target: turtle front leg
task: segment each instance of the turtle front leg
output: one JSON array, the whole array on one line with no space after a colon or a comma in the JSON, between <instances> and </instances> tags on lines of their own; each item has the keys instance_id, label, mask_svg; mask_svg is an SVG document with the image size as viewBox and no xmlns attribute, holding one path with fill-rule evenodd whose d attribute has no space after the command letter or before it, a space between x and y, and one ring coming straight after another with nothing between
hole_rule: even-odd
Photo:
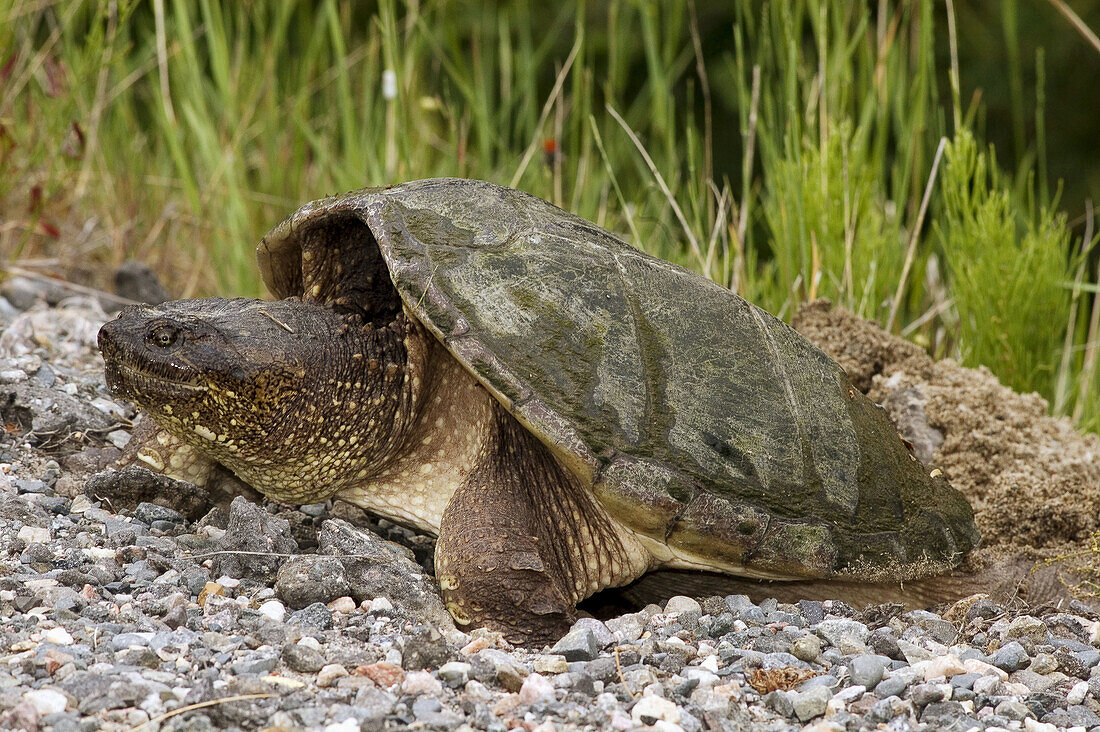
<instances>
[{"instance_id":1,"label":"turtle front leg","mask_svg":"<svg viewBox=\"0 0 1100 732\"><path fill-rule=\"evenodd\" d=\"M447 607L461 626L482 626L502 632L509 641L526 645L551 643L565 633L576 618L576 602L600 589L630 582L650 567L650 556L634 537L626 533L604 511L577 478L564 469L547 448L497 405L490 445L464 483L457 489L443 513L435 557L436 571Z\"/></svg>"}]
</instances>

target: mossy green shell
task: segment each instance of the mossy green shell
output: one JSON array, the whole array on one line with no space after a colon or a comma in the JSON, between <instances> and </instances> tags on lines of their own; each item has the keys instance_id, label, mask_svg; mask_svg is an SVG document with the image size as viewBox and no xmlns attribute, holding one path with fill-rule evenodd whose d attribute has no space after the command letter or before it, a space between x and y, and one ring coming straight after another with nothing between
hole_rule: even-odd
<instances>
[{"instance_id":1,"label":"mossy green shell","mask_svg":"<svg viewBox=\"0 0 1100 732\"><path fill-rule=\"evenodd\" d=\"M886 414L853 387L841 367L782 321L699 275L636 250L599 227L528 194L481 181L434 179L348 193L306 205L273 230L257 250L263 279L277 297L303 294L301 257L303 234L331 217L352 217L374 236L354 239L358 246L377 246L405 307L527 427L583 479L617 520L674 556L751 576L782 578L852 575L875 579L905 578L953 567L978 540L971 507L961 495L910 455Z\"/></svg>"}]
</instances>

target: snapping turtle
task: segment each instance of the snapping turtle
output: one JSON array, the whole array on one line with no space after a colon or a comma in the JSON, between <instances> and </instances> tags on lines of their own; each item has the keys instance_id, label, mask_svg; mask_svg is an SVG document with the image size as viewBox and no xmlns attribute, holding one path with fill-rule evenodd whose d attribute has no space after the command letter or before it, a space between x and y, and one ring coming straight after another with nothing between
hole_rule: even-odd
<instances>
[{"instance_id":1,"label":"snapping turtle","mask_svg":"<svg viewBox=\"0 0 1100 732\"><path fill-rule=\"evenodd\" d=\"M576 617L576 602L603 588L625 585L653 568L669 567L774 579L845 577L873 582L910 579L951 569L979 541L971 509L963 497L909 453L886 414L852 386L843 369L784 323L707 279L633 249L606 231L528 194L479 181L440 179L358 191L307 204L277 226L258 246L259 270L277 301L213 298L128 308L99 333L108 385L117 395L135 400L168 432L139 454L166 473L194 478L196 465L219 463L274 500L305 504L337 497L438 536L435 570L448 608L458 623L488 626L519 642L542 642L560 635Z\"/></svg>"}]
</instances>

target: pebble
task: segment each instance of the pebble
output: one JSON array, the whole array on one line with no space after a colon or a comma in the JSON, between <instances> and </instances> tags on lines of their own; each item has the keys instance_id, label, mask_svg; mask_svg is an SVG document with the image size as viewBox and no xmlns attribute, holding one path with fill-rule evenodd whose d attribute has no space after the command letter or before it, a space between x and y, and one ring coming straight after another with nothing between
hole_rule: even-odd
<instances>
[{"instance_id":1,"label":"pebble","mask_svg":"<svg viewBox=\"0 0 1100 732\"><path fill-rule=\"evenodd\" d=\"M653 695L646 695L639 699L631 709L631 720L636 724L651 726L660 721L672 724L678 724L681 720L681 711L675 703L661 697Z\"/></svg>"},{"instance_id":2,"label":"pebble","mask_svg":"<svg viewBox=\"0 0 1100 732\"><path fill-rule=\"evenodd\" d=\"M340 664L326 664L317 673L316 680L318 687L330 687L339 678L349 676L348 672L344 666Z\"/></svg>"},{"instance_id":3,"label":"pebble","mask_svg":"<svg viewBox=\"0 0 1100 732\"><path fill-rule=\"evenodd\" d=\"M325 666L326 661L324 657L319 651L304 644L287 644L283 649L281 656L283 660L291 670L301 673L310 674L320 672Z\"/></svg>"},{"instance_id":4,"label":"pebble","mask_svg":"<svg viewBox=\"0 0 1100 732\"><path fill-rule=\"evenodd\" d=\"M286 608L279 600L268 600L260 605L258 610L261 614L277 623L282 623L286 616Z\"/></svg>"},{"instance_id":5,"label":"pebble","mask_svg":"<svg viewBox=\"0 0 1100 732\"><path fill-rule=\"evenodd\" d=\"M820 656L822 648L822 643L820 638L812 634L807 634L797 638L791 645L791 654L801 661L808 662L813 662Z\"/></svg>"},{"instance_id":6,"label":"pebble","mask_svg":"<svg viewBox=\"0 0 1100 732\"><path fill-rule=\"evenodd\" d=\"M519 692L519 699L521 704L532 704L542 699L554 697L554 686L547 678L538 673L531 673L523 682Z\"/></svg>"},{"instance_id":7,"label":"pebble","mask_svg":"<svg viewBox=\"0 0 1100 732\"><path fill-rule=\"evenodd\" d=\"M439 680L435 678L427 671L420 670L407 673L401 685L402 690L405 694L412 695L423 693L435 695L439 694L442 690L442 686Z\"/></svg>"},{"instance_id":8,"label":"pebble","mask_svg":"<svg viewBox=\"0 0 1100 732\"><path fill-rule=\"evenodd\" d=\"M452 661L446 663L439 667L438 672L440 680L453 687L460 687L465 685L469 679L472 668L471 664L463 662Z\"/></svg>"},{"instance_id":9,"label":"pebble","mask_svg":"<svg viewBox=\"0 0 1100 732\"><path fill-rule=\"evenodd\" d=\"M45 688L26 692L23 696L24 700L30 703L40 716L44 716L64 712L68 704L66 696L61 692L54 689Z\"/></svg>"},{"instance_id":10,"label":"pebble","mask_svg":"<svg viewBox=\"0 0 1100 732\"><path fill-rule=\"evenodd\" d=\"M849 673L852 684L861 685L867 688L875 688L883 678L885 667L885 659L879 656L862 654L853 657L848 666Z\"/></svg>"},{"instance_id":11,"label":"pebble","mask_svg":"<svg viewBox=\"0 0 1100 732\"><path fill-rule=\"evenodd\" d=\"M674 596L667 601L664 610L665 613L670 615L689 612L701 613L702 609L700 603L696 600L690 597L684 596Z\"/></svg>"},{"instance_id":12,"label":"pebble","mask_svg":"<svg viewBox=\"0 0 1100 732\"><path fill-rule=\"evenodd\" d=\"M560 674L569 671L569 663L565 656L556 654L544 654L536 657L533 662L534 671L546 674Z\"/></svg>"},{"instance_id":13,"label":"pebble","mask_svg":"<svg viewBox=\"0 0 1100 732\"><path fill-rule=\"evenodd\" d=\"M1066 700L1069 705L1078 705L1083 702L1089 690L1089 684L1085 681L1081 681L1074 685L1067 694Z\"/></svg>"},{"instance_id":14,"label":"pebble","mask_svg":"<svg viewBox=\"0 0 1100 732\"><path fill-rule=\"evenodd\" d=\"M794 713L800 721L806 722L825 713L828 703L832 696L832 692L825 686L817 686L807 691L796 692L791 700L791 705Z\"/></svg>"},{"instance_id":15,"label":"pebble","mask_svg":"<svg viewBox=\"0 0 1100 732\"><path fill-rule=\"evenodd\" d=\"M1031 660L1022 645L1017 641L1013 641L999 648L990 658L990 663L994 666L1006 672L1011 673L1027 667Z\"/></svg>"},{"instance_id":16,"label":"pebble","mask_svg":"<svg viewBox=\"0 0 1100 732\"><path fill-rule=\"evenodd\" d=\"M58 627L50 629L43 633L43 641L52 644L66 646L73 644L74 640L71 634L64 627Z\"/></svg>"},{"instance_id":17,"label":"pebble","mask_svg":"<svg viewBox=\"0 0 1100 732\"><path fill-rule=\"evenodd\" d=\"M584 627L574 627L553 646L551 652L562 656L568 661L588 661L597 657L600 649L594 634L591 629Z\"/></svg>"}]
</instances>

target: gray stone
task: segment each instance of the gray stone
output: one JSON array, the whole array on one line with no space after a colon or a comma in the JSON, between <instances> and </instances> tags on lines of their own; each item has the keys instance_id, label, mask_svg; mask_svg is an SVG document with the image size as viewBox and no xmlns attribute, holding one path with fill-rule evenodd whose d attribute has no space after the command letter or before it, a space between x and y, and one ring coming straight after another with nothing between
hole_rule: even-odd
<instances>
[{"instance_id":1,"label":"gray stone","mask_svg":"<svg viewBox=\"0 0 1100 732\"><path fill-rule=\"evenodd\" d=\"M824 618L824 610L822 602L809 600L799 600L798 607L808 625L815 625L821 622Z\"/></svg>"},{"instance_id":2,"label":"gray stone","mask_svg":"<svg viewBox=\"0 0 1100 732\"><path fill-rule=\"evenodd\" d=\"M599 645L592 630L585 627L575 627L555 644L551 652L565 657L567 661L589 661L597 657L599 653Z\"/></svg>"},{"instance_id":3,"label":"gray stone","mask_svg":"<svg viewBox=\"0 0 1100 732\"><path fill-rule=\"evenodd\" d=\"M632 643L640 638L645 629L646 618L643 613L630 613L606 621L605 625L614 635L617 641L623 643Z\"/></svg>"},{"instance_id":4,"label":"gray stone","mask_svg":"<svg viewBox=\"0 0 1100 732\"><path fill-rule=\"evenodd\" d=\"M85 494L94 500L106 501L115 511L123 508L136 511L142 503L153 503L168 507L191 522L199 519L210 509L210 495L206 490L184 481L179 481L137 465L128 465L120 470L110 469L95 474L89 477L85 486Z\"/></svg>"},{"instance_id":5,"label":"gray stone","mask_svg":"<svg viewBox=\"0 0 1100 732\"><path fill-rule=\"evenodd\" d=\"M411 617L430 622L445 629L454 627L452 618L445 608L434 580L426 574L409 550L365 530L360 529L341 519L329 519L323 522L318 536L319 554L335 556L344 566L344 571L351 588L351 595L357 602L382 597L388 598L397 611Z\"/></svg>"},{"instance_id":6,"label":"gray stone","mask_svg":"<svg viewBox=\"0 0 1100 732\"><path fill-rule=\"evenodd\" d=\"M422 625L406 638L402 651L403 666L407 670L435 669L455 658L455 652L435 627L431 625Z\"/></svg>"},{"instance_id":7,"label":"gray stone","mask_svg":"<svg viewBox=\"0 0 1100 732\"><path fill-rule=\"evenodd\" d=\"M791 645L791 653L800 660L806 662L813 662L820 656L822 649L822 644L820 639L815 635L809 633L796 639Z\"/></svg>"},{"instance_id":8,"label":"gray stone","mask_svg":"<svg viewBox=\"0 0 1100 732\"><path fill-rule=\"evenodd\" d=\"M1056 683L1056 679L1051 677L1041 675L1027 669L1023 669L1011 674L1010 681L1017 683L1021 683L1028 687L1031 691L1037 693L1045 691Z\"/></svg>"},{"instance_id":9,"label":"gray stone","mask_svg":"<svg viewBox=\"0 0 1100 732\"><path fill-rule=\"evenodd\" d=\"M361 711L362 715L358 717L363 725L363 729L373 729L380 728L382 722L393 710L397 700L393 695L375 686L368 686L359 689L354 700L355 707Z\"/></svg>"},{"instance_id":10,"label":"gray stone","mask_svg":"<svg viewBox=\"0 0 1100 732\"><path fill-rule=\"evenodd\" d=\"M1030 663L1031 660L1027 652L1020 643L1015 640L999 648L990 658L990 663L1000 669L1010 673L1026 668Z\"/></svg>"},{"instance_id":11,"label":"gray stone","mask_svg":"<svg viewBox=\"0 0 1100 732\"><path fill-rule=\"evenodd\" d=\"M601 649L606 648L612 645L616 642L616 637L604 622L592 617L582 617L575 622L572 628L574 630L583 628L591 631L597 644Z\"/></svg>"},{"instance_id":12,"label":"gray stone","mask_svg":"<svg viewBox=\"0 0 1100 732\"><path fill-rule=\"evenodd\" d=\"M147 502L140 502L137 507L134 514L135 518L146 523L151 524L155 521L165 521L171 523L184 523L185 519L179 512L171 508Z\"/></svg>"},{"instance_id":13,"label":"gray stone","mask_svg":"<svg viewBox=\"0 0 1100 732\"><path fill-rule=\"evenodd\" d=\"M947 730L952 729L967 730L977 725L967 717L966 711L960 702L952 701L944 702L934 702L925 706L919 717L920 721L933 729Z\"/></svg>"},{"instance_id":14,"label":"gray stone","mask_svg":"<svg viewBox=\"0 0 1100 732\"><path fill-rule=\"evenodd\" d=\"M817 686L807 691L795 693L791 702L794 713L800 721L805 722L824 713L826 709L828 702L832 697L832 693L827 686Z\"/></svg>"},{"instance_id":15,"label":"gray stone","mask_svg":"<svg viewBox=\"0 0 1100 732\"><path fill-rule=\"evenodd\" d=\"M333 615L323 603L315 603L293 613L287 618L287 622L291 624L297 624L324 630L333 628Z\"/></svg>"},{"instance_id":16,"label":"gray stone","mask_svg":"<svg viewBox=\"0 0 1100 732\"><path fill-rule=\"evenodd\" d=\"M861 685L869 689L875 688L883 678L886 663L886 659L880 656L861 654L853 657L848 666L852 684Z\"/></svg>"},{"instance_id":17,"label":"gray stone","mask_svg":"<svg viewBox=\"0 0 1100 732\"><path fill-rule=\"evenodd\" d=\"M908 686L908 682L900 676L895 676L882 680L874 689L875 695L882 699L892 696L896 696L900 697Z\"/></svg>"},{"instance_id":18,"label":"gray stone","mask_svg":"<svg viewBox=\"0 0 1100 732\"><path fill-rule=\"evenodd\" d=\"M278 658L274 655L258 655L254 657L232 663L229 667L232 672L236 675L257 675L270 673L276 666L278 662Z\"/></svg>"},{"instance_id":19,"label":"gray stone","mask_svg":"<svg viewBox=\"0 0 1100 732\"><path fill-rule=\"evenodd\" d=\"M122 263L116 271L114 277L115 294L136 302L152 305L163 303L170 299L170 295L161 284L155 272L146 264L133 260L129 260Z\"/></svg>"},{"instance_id":20,"label":"gray stone","mask_svg":"<svg viewBox=\"0 0 1100 732\"><path fill-rule=\"evenodd\" d=\"M866 645L870 632L865 624L845 618L830 617L818 623L813 630L820 636L835 647L840 648L842 643L846 638Z\"/></svg>"},{"instance_id":21,"label":"gray stone","mask_svg":"<svg viewBox=\"0 0 1100 732\"><path fill-rule=\"evenodd\" d=\"M948 679L949 683L956 689L972 689L974 684L983 675L976 673L964 673L953 676Z\"/></svg>"},{"instance_id":22,"label":"gray stone","mask_svg":"<svg viewBox=\"0 0 1100 732\"><path fill-rule=\"evenodd\" d=\"M795 714L792 697L794 693L781 690L777 690L768 693L762 697L762 701L767 707L772 709L779 714L788 717L793 717Z\"/></svg>"},{"instance_id":23,"label":"gray stone","mask_svg":"<svg viewBox=\"0 0 1100 732\"><path fill-rule=\"evenodd\" d=\"M454 688L463 687L470 677L471 664L457 661L452 661L446 663L439 667L438 672L441 681Z\"/></svg>"},{"instance_id":24,"label":"gray stone","mask_svg":"<svg viewBox=\"0 0 1100 732\"><path fill-rule=\"evenodd\" d=\"M909 697L915 707L921 708L931 703L943 701L947 698L950 688L945 684L924 683L915 685L911 687Z\"/></svg>"},{"instance_id":25,"label":"gray stone","mask_svg":"<svg viewBox=\"0 0 1100 732\"><path fill-rule=\"evenodd\" d=\"M270 583L287 560L285 556L278 555L297 554L298 547L287 521L273 516L265 510L242 496L237 496L231 503L227 528L217 545L218 552L226 552L213 557L213 569L216 576L227 576L240 579L248 578Z\"/></svg>"},{"instance_id":26,"label":"gray stone","mask_svg":"<svg viewBox=\"0 0 1100 732\"><path fill-rule=\"evenodd\" d=\"M324 656L317 650L297 643L289 643L283 647L281 658L291 670L301 673L313 674L318 672L327 662Z\"/></svg>"},{"instance_id":27,"label":"gray stone","mask_svg":"<svg viewBox=\"0 0 1100 732\"><path fill-rule=\"evenodd\" d=\"M917 610L906 614L904 618L911 622L918 628L938 642L949 646L955 643L958 633L953 624L930 612L922 610Z\"/></svg>"},{"instance_id":28,"label":"gray stone","mask_svg":"<svg viewBox=\"0 0 1100 732\"><path fill-rule=\"evenodd\" d=\"M1032 716L1027 706L1016 699L1012 698L1008 698L996 705L995 710L995 714L1002 716L1010 720L1022 721L1025 717Z\"/></svg>"},{"instance_id":29,"label":"gray stone","mask_svg":"<svg viewBox=\"0 0 1100 732\"><path fill-rule=\"evenodd\" d=\"M1072 705L1064 709L1055 709L1041 718L1043 722L1056 725L1061 728L1078 727L1092 728L1100 725L1100 716L1088 707L1083 705Z\"/></svg>"},{"instance_id":30,"label":"gray stone","mask_svg":"<svg viewBox=\"0 0 1100 732\"><path fill-rule=\"evenodd\" d=\"M278 570L274 589L277 597L293 609L300 609L318 602L326 604L334 600L351 594L351 586L346 576L344 566L339 560L331 556L317 555L300 555L288 559Z\"/></svg>"}]
</instances>

